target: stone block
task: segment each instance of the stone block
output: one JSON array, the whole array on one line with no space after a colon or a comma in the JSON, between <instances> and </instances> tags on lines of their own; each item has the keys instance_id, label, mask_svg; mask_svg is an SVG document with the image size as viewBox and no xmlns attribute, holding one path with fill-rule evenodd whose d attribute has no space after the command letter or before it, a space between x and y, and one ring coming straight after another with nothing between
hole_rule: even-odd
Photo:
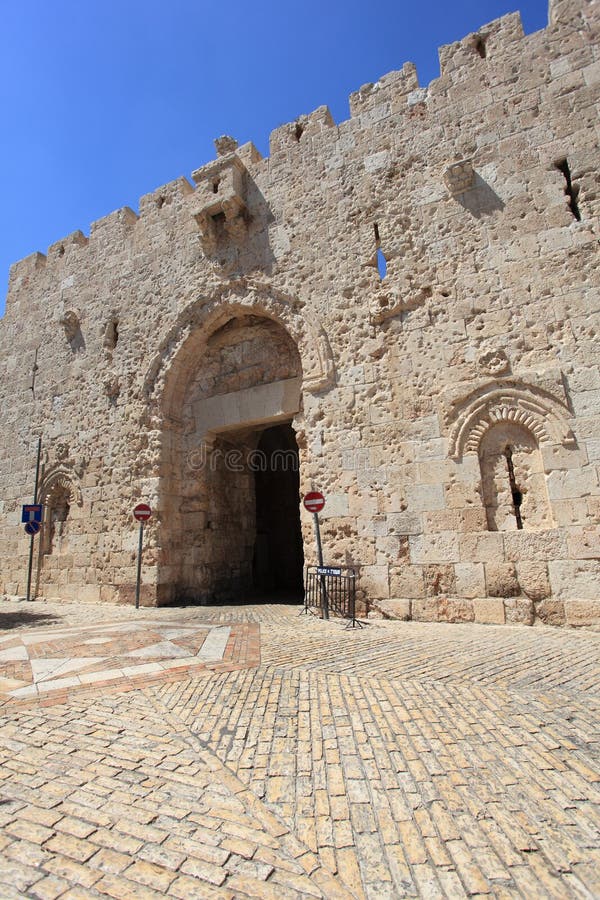
<instances>
[{"instance_id":1,"label":"stone block","mask_svg":"<svg viewBox=\"0 0 600 900\"><path fill-rule=\"evenodd\" d=\"M517 578L522 592L529 598L536 601L543 600L551 595L551 589L548 574L547 564L543 562L530 561L525 561L516 563Z\"/></svg>"},{"instance_id":2,"label":"stone block","mask_svg":"<svg viewBox=\"0 0 600 900\"><path fill-rule=\"evenodd\" d=\"M565 605L562 600L545 599L540 602L535 604L535 614L536 620L546 625L560 626L565 624L566 620L565 609Z\"/></svg>"},{"instance_id":3,"label":"stone block","mask_svg":"<svg viewBox=\"0 0 600 900\"><path fill-rule=\"evenodd\" d=\"M425 599L414 599L411 604L412 618L414 621L429 622L438 622L438 599L430 598Z\"/></svg>"},{"instance_id":4,"label":"stone block","mask_svg":"<svg viewBox=\"0 0 600 900\"><path fill-rule=\"evenodd\" d=\"M413 484L406 486L405 490L406 500L408 507L408 511L414 513L441 509L445 508L444 491L443 485L439 484Z\"/></svg>"},{"instance_id":5,"label":"stone block","mask_svg":"<svg viewBox=\"0 0 600 900\"><path fill-rule=\"evenodd\" d=\"M576 499L583 495L599 493L598 477L596 469L592 466L574 470L566 470L554 471L549 474L547 479L548 493L551 500L570 499Z\"/></svg>"},{"instance_id":6,"label":"stone block","mask_svg":"<svg viewBox=\"0 0 600 900\"><path fill-rule=\"evenodd\" d=\"M388 600L381 600L376 602L376 608L381 611L385 618L399 620L407 621L411 619L411 601L407 599L390 599Z\"/></svg>"},{"instance_id":7,"label":"stone block","mask_svg":"<svg viewBox=\"0 0 600 900\"><path fill-rule=\"evenodd\" d=\"M534 605L532 600L520 598L511 598L504 600L506 624L527 625L532 625L534 621Z\"/></svg>"},{"instance_id":8,"label":"stone block","mask_svg":"<svg viewBox=\"0 0 600 900\"><path fill-rule=\"evenodd\" d=\"M457 563L455 566L455 577L456 581L455 588L456 596L471 599L485 596L486 592L484 566L482 563Z\"/></svg>"},{"instance_id":9,"label":"stone block","mask_svg":"<svg viewBox=\"0 0 600 900\"><path fill-rule=\"evenodd\" d=\"M406 513L391 513L387 515L387 527L390 534L409 535L421 534L424 530L424 526L421 516L415 513L404 512Z\"/></svg>"},{"instance_id":10,"label":"stone block","mask_svg":"<svg viewBox=\"0 0 600 900\"><path fill-rule=\"evenodd\" d=\"M348 495L345 493L337 493L333 492L327 494L325 507L322 511L321 515L323 518L327 518L347 516L349 513L349 508Z\"/></svg>"},{"instance_id":11,"label":"stone block","mask_svg":"<svg viewBox=\"0 0 600 900\"><path fill-rule=\"evenodd\" d=\"M454 532L447 531L437 533L409 536L411 562L425 564L459 562L459 554L458 535Z\"/></svg>"},{"instance_id":12,"label":"stone block","mask_svg":"<svg viewBox=\"0 0 600 900\"><path fill-rule=\"evenodd\" d=\"M511 597L518 596L521 592L515 568L512 563L495 562L497 563L485 563L486 594L492 597Z\"/></svg>"},{"instance_id":13,"label":"stone block","mask_svg":"<svg viewBox=\"0 0 600 900\"><path fill-rule=\"evenodd\" d=\"M504 550L506 559L515 562L522 560L528 561L532 560L543 561L554 559L568 558L568 551L565 533L563 529L549 529L541 531L513 531L504 533Z\"/></svg>"},{"instance_id":14,"label":"stone block","mask_svg":"<svg viewBox=\"0 0 600 900\"><path fill-rule=\"evenodd\" d=\"M548 566L552 595L557 599L567 600L571 599L596 601L600 596L600 568L596 560L559 560L557 561L549 561Z\"/></svg>"},{"instance_id":15,"label":"stone block","mask_svg":"<svg viewBox=\"0 0 600 900\"><path fill-rule=\"evenodd\" d=\"M577 626L600 625L600 599L579 600L571 599L565 601L564 605L566 621L568 625Z\"/></svg>"},{"instance_id":16,"label":"stone block","mask_svg":"<svg viewBox=\"0 0 600 900\"><path fill-rule=\"evenodd\" d=\"M454 565L449 564L438 564L434 565L425 565L423 568L426 592L426 596L454 595L456 592L456 582Z\"/></svg>"},{"instance_id":17,"label":"stone block","mask_svg":"<svg viewBox=\"0 0 600 900\"><path fill-rule=\"evenodd\" d=\"M362 566L359 575L359 584L367 600L387 599L390 593L389 588L389 571L387 565L373 565L369 566Z\"/></svg>"},{"instance_id":18,"label":"stone block","mask_svg":"<svg viewBox=\"0 0 600 900\"><path fill-rule=\"evenodd\" d=\"M464 533L459 536L460 558L460 562L471 562L488 563L497 561L504 558L504 536L498 532L478 532L476 533Z\"/></svg>"},{"instance_id":19,"label":"stone block","mask_svg":"<svg viewBox=\"0 0 600 900\"><path fill-rule=\"evenodd\" d=\"M581 529L572 530L569 534L568 539L569 557L576 559L600 559L600 526L591 526Z\"/></svg>"},{"instance_id":20,"label":"stone block","mask_svg":"<svg viewBox=\"0 0 600 900\"><path fill-rule=\"evenodd\" d=\"M474 619L476 623L487 624L505 624L505 614L504 601L501 599L487 598L478 598L473 600Z\"/></svg>"},{"instance_id":21,"label":"stone block","mask_svg":"<svg viewBox=\"0 0 600 900\"><path fill-rule=\"evenodd\" d=\"M470 622L474 622L474 610L473 601L465 598L457 598L439 597L437 611L439 621L451 623Z\"/></svg>"},{"instance_id":22,"label":"stone block","mask_svg":"<svg viewBox=\"0 0 600 900\"><path fill-rule=\"evenodd\" d=\"M461 512L457 510L437 510L423 513L423 526L421 530L427 533L453 530L457 532L460 528L461 518Z\"/></svg>"},{"instance_id":23,"label":"stone block","mask_svg":"<svg viewBox=\"0 0 600 900\"><path fill-rule=\"evenodd\" d=\"M425 597L425 587L424 583L423 566L404 565L397 567L390 567L389 575L390 581L390 594L393 597L406 598L421 598Z\"/></svg>"},{"instance_id":24,"label":"stone block","mask_svg":"<svg viewBox=\"0 0 600 900\"><path fill-rule=\"evenodd\" d=\"M459 519L458 530L465 532L483 532L488 530L487 518L485 509L481 508L467 508L459 511Z\"/></svg>"}]
</instances>

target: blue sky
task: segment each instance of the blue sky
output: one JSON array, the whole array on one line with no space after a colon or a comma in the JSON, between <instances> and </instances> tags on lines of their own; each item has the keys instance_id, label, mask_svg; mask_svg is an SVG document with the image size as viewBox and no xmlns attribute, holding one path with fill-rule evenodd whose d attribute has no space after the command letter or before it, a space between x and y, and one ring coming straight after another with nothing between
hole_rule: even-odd
<instances>
[{"instance_id":1,"label":"blue sky","mask_svg":"<svg viewBox=\"0 0 600 900\"><path fill-rule=\"evenodd\" d=\"M462 37L500 15L520 9L526 33L547 25L547 0L470 0L423 0L419 3L397 0L305 0L226 0L52 0L20 0L3 4L0 34L0 109L3 117L0 162L2 197L0 236L0 308L3 312L9 264L79 229L88 234L91 222L124 205L137 209L140 196L214 158L213 138L225 133L253 142L266 155L270 130L326 103L338 123L348 117L348 93L411 60L416 64L422 86L439 74L437 47Z\"/></svg>"}]
</instances>

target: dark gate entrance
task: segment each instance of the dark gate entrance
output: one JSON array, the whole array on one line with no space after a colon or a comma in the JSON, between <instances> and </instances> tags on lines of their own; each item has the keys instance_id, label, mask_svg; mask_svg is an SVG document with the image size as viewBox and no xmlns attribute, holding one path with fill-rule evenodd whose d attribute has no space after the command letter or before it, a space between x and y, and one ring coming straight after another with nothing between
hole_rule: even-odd
<instances>
[{"instance_id":1,"label":"dark gate entrance","mask_svg":"<svg viewBox=\"0 0 600 900\"><path fill-rule=\"evenodd\" d=\"M294 431L289 423L265 429L262 433L254 456L256 512L256 536L253 563L253 580L255 592L260 595L276 594L279 601L299 602L303 595L303 551L300 516L298 449Z\"/></svg>"}]
</instances>

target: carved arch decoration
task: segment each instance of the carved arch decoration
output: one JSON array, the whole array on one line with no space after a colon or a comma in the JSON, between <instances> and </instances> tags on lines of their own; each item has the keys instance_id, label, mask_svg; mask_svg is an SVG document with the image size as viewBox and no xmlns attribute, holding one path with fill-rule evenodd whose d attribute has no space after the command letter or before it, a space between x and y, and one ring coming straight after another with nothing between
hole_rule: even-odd
<instances>
[{"instance_id":1,"label":"carved arch decoration","mask_svg":"<svg viewBox=\"0 0 600 900\"><path fill-rule=\"evenodd\" d=\"M62 540L64 524L70 517L70 510L75 505L81 507L83 502L79 481L70 467L63 463L58 463L44 474L39 494L41 501L44 505L44 527L40 544L41 552L45 556L53 553L56 548L55 543L55 537L59 536ZM58 551L60 554L60 541Z\"/></svg>"},{"instance_id":2,"label":"carved arch decoration","mask_svg":"<svg viewBox=\"0 0 600 900\"><path fill-rule=\"evenodd\" d=\"M189 362L200 355L207 340L215 331L236 316L247 315L263 316L278 323L287 331L298 347L303 373L303 389L315 393L322 392L334 384L335 372L332 352L326 334L315 316L299 301L270 286L251 280L242 278L225 283L210 299L200 298L187 306L163 340L148 369L143 388L143 395L148 407L149 415L162 419L165 414L177 417L177 396L182 388L180 375Z\"/></svg>"},{"instance_id":3,"label":"carved arch decoration","mask_svg":"<svg viewBox=\"0 0 600 900\"><path fill-rule=\"evenodd\" d=\"M519 425L531 432L539 444L559 444L569 448L576 445L575 438L567 420L570 415L569 409L546 391L533 385L520 383L508 383L500 385L496 382L474 392L458 403L448 417L449 430L449 454L454 459L459 459L466 453L476 453L486 432L494 425L504 423Z\"/></svg>"},{"instance_id":4,"label":"carved arch decoration","mask_svg":"<svg viewBox=\"0 0 600 900\"><path fill-rule=\"evenodd\" d=\"M62 464L57 464L44 473L39 494L42 503L47 506L51 505L53 497L62 492L69 497L70 504L81 507L83 503L83 499L79 480L74 472L69 466Z\"/></svg>"}]
</instances>

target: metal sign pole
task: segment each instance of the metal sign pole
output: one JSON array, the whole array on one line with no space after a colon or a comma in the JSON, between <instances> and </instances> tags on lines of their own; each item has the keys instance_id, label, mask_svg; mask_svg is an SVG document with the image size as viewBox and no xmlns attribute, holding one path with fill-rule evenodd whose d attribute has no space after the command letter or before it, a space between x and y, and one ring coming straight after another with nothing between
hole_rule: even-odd
<instances>
[{"instance_id":1,"label":"metal sign pole","mask_svg":"<svg viewBox=\"0 0 600 900\"><path fill-rule=\"evenodd\" d=\"M138 553L136 586L135 607L137 610L139 607L141 577L142 552L144 524L142 520L140 523Z\"/></svg>"},{"instance_id":2,"label":"metal sign pole","mask_svg":"<svg viewBox=\"0 0 600 900\"><path fill-rule=\"evenodd\" d=\"M35 535L33 533L30 538L30 543L28 565L26 600L31 601L31 588L34 546ZM42 440L40 435L38 442L34 493L33 505L37 504L38 496ZM36 359L37 357L37 350L36 352Z\"/></svg>"},{"instance_id":3,"label":"metal sign pole","mask_svg":"<svg viewBox=\"0 0 600 900\"><path fill-rule=\"evenodd\" d=\"M323 557L319 521L317 512L313 513L317 547L317 551L319 566L323 567ZM323 610L323 618L329 620L329 608L325 577L326 576L322 575L320 576Z\"/></svg>"}]
</instances>

